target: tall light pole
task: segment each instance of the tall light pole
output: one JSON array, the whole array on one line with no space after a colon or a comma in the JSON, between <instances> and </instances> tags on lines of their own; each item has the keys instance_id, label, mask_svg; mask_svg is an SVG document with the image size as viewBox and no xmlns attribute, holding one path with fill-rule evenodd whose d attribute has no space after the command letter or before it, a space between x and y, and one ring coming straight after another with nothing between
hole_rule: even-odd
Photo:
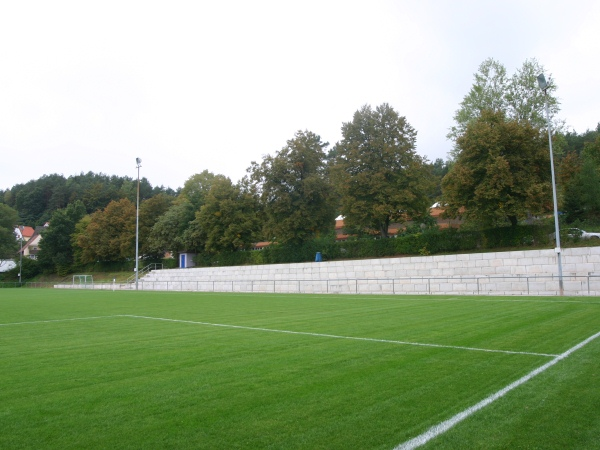
<instances>
[{"instance_id":1,"label":"tall light pole","mask_svg":"<svg viewBox=\"0 0 600 450\"><path fill-rule=\"evenodd\" d=\"M139 261L139 207L140 185L140 181L139 172L141 165L141 159L136 157L137 177L137 192L136 215L136 241L135 264L135 282L136 290L138 290L138 283Z\"/></svg>"},{"instance_id":2,"label":"tall light pole","mask_svg":"<svg viewBox=\"0 0 600 450\"><path fill-rule=\"evenodd\" d=\"M553 156L552 139L552 133L547 94L548 84L543 74L539 74L537 78L539 88L544 92L545 110L547 123L549 146L552 184L554 211L555 233L556 244L555 251L557 256L559 283L559 292L561 296L564 295L564 290L562 269L561 254L560 232L559 225L555 176Z\"/></svg>"}]
</instances>

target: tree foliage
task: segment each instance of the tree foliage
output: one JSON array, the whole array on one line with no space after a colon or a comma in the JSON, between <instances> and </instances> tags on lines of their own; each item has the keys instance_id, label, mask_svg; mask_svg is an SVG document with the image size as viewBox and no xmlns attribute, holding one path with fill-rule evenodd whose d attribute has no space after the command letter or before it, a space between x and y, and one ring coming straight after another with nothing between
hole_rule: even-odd
<instances>
[{"instance_id":1,"label":"tree foliage","mask_svg":"<svg viewBox=\"0 0 600 450\"><path fill-rule=\"evenodd\" d=\"M195 216L195 210L191 202L186 198L178 197L167 211L161 215L153 226L150 232L147 243L149 251L158 254L164 254L167 252L180 252L186 250L194 251L196 249L185 239L184 234L188 228L191 221L193 221Z\"/></svg>"},{"instance_id":2,"label":"tree foliage","mask_svg":"<svg viewBox=\"0 0 600 450\"><path fill-rule=\"evenodd\" d=\"M429 201L427 194L430 189L423 160L415 151L416 133L413 127L388 104L383 104L374 110L367 104L355 113L352 122L344 123L342 127L343 140L336 145L333 169L335 183L341 199L341 211L345 218L345 225L366 230L375 230L386 238L390 222L403 222L407 220L422 217L428 214Z\"/></svg>"},{"instance_id":3,"label":"tree foliage","mask_svg":"<svg viewBox=\"0 0 600 450\"><path fill-rule=\"evenodd\" d=\"M449 159L445 161L438 157L434 162L430 163L425 163L426 167L430 172L431 182L431 190L429 196L432 204L440 200L442 195L441 186L441 181L445 175L449 172L452 163Z\"/></svg>"},{"instance_id":4,"label":"tree foliage","mask_svg":"<svg viewBox=\"0 0 600 450\"><path fill-rule=\"evenodd\" d=\"M572 222L576 220L583 221L592 221L596 222L600 221L600 173L598 165L590 157L583 161L581 168L565 187L564 200L564 207L567 222Z\"/></svg>"},{"instance_id":5,"label":"tree foliage","mask_svg":"<svg viewBox=\"0 0 600 450\"><path fill-rule=\"evenodd\" d=\"M86 214L85 206L80 200L70 204L65 208L57 210L53 213L48 226L42 233L42 238L40 242L40 250L38 256L38 260L41 267L46 271L54 272L60 275L64 275L69 272L74 263L74 249L71 240L77 224Z\"/></svg>"},{"instance_id":6,"label":"tree foliage","mask_svg":"<svg viewBox=\"0 0 600 450\"><path fill-rule=\"evenodd\" d=\"M216 175L208 170L204 170L203 172L193 175L185 182L183 187L180 192L179 197L186 198L192 205L195 211L200 209L204 203L205 198L209 192Z\"/></svg>"},{"instance_id":7,"label":"tree foliage","mask_svg":"<svg viewBox=\"0 0 600 450\"><path fill-rule=\"evenodd\" d=\"M443 195L448 214L456 218L464 207L464 219L490 226L502 224L507 221L514 225L529 214L538 214L551 208L552 203L549 154L547 146L547 138L544 132L534 127L530 123L507 118L502 111L483 110L480 117L469 123L465 132L457 141L458 154L455 162L442 183Z\"/></svg>"},{"instance_id":8,"label":"tree foliage","mask_svg":"<svg viewBox=\"0 0 600 450\"><path fill-rule=\"evenodd\" d=\"M91 245L88 245L87 232L87 228L91 221L91 215L86 215L76 224L75 229L71 237L71 243L73 250L74 262L74 266L80 266L91 262L95 262L97 259L96 255Z\"/></svg>"},{"instance_id":9,"label":"tree foliage","mask_svg":"<svg viewBox=\"0 0 600 450\"><path fill-rule=\"evenodd\" d=\"M167 210L157 218L148 235L145 245L148 251L156 255L172 252L190 251L197 252L202 251L205 241L198 241L199 230L191 229L194 225L195 214L204 205L206 197L210 191L212 184L221 176L205 170L202 172L191 176L185 183L179 194Z\"/></svg>"},{"instance_id":10,"label":"tree foliage","mask_svg":"<svg viewBox=\"0 0 600 450\"><path fill-rule=\"evenodd\" d=\"M69 204L79 200L84 204L88 213L92 213L107 206L110 202L126 198L135 203L137 198L137 181L129 177L110 176L88 172L66 178L58 174L45 175L36 180L32 180L24 184L18 184L3 193L3 201L18 211L23 223L33 226L42 225L50 219L55 210L64 208ZM174 197L175 193L172 189L158 188L152 188L147 179L143 178L140 181L140 201L145 200L161 193Z\"/></svg>"},{"instance_id":11,"label":"tree foliage","mask_svg":"<svg viewBox=\"0 0 600 450\"><path fill-rule=\"evenodd\" d=\"M483 110L502 111L507 118L519 121L528 121L534 126L541 128L546 125L544 101L544 93L538 88L537 77L540 73L544 73L544 68L536 59L528 59L523 64L511 77L507 76L506 68L498 61L488 57L479 67L478 72L474 75L475 81L469 92L464 98L454 116L455 125L451 127L448 138L455 141L465 132L468 124L481 116ZM555 117L559 110L559 102L555 95L557 87L552 76L547 74L546 79L548 83L547 96L548 104L551 117Z\"/></svg>"},{"instance_id":12,"label":"tree foliage","mask_svg":"<svg viewBox=\"0 0 600 450\"><path fill-rule=\"evenodd\" d=\"M334 197L327 171L325 148L329 145L321 141L321 137L311 131L297 131L293 139L287 140L287 145L274 155L266 155L260 165L254 162L250 170L252 179L256 184L265 216L264 234L268 239L283 243L301 243L323 233L333 230L335 215Z\"/></svg>"},{"instance_id":13,"label":"tree foliage","mask_svg":"<svg viewBox=\"0 0 600 450\"><path fill-rule=\"evenodd\" d=\"M16 281L20 280L24 282L35 277L41 273L42 273L41 268L37 260L29 258L23 258L18 261L16 266L9 270L5 272L0 274L0 280L5 281Z\"/></svg>"},{"instance_id":14,"label":"tree foliage","mask_svg":"<svg viewBox=\"0 0 600 450\"><path fill-rule=\"evenodd\" d=\"M600 168L600 132L597 132L594 140L586 142L584 144L582 155L581 155L583 159L591 161L597 168Z\"/></svg>"},{"instance_id":15,"label":"tree foliage","mask_svg":"<svg viewBox=\"0 0 600 450\"><path fill-rule=\"evenodd\" d=\"M54 210L62 208L66 206L69 200L65 188L65 178L61 175L54 174L52 175L45 175L37 180L32 180L25 184L13 187L14 207L18 211L22 221L33 226L40 225L49 220L51 215Z\"/></svg>"},{"instance_id":16,"label":"tree foliage","mask_svg":"<svg viewBox=\"0 0 600 450\"><path fill-rule=\"evenodd\" d=\"M600 222L600 133L596 133L595 140L591 140L590 131L584 133L588 139L580 141L583 147L578 156L575 150L571 152L563 159L560 168L560 177L564 185L564 207L567 222L572 222L576 220L590 222Z\"/></svg>"},{"instance_id":17,"label":"tree foliage","mask_svg":"<svg viewBox=\"0 0 600 450\"><path fill-rule=\"evenodd\" d=\"M159 259L167 252L193 251L220 259L219 251L240 258L232 251L249 248L254 242L265 239L290 244L292 248L332 231L335 215L344 214L346 226L354 232L386 236L390 223L411 219L426 222L428 207L442 196L442 184L450 215L460 215L463 207L466 219L483 224L516 223L519 219L551 207L546 133L537 137L536 128L545 128L544 98L535 78L545 70L535 59L528 60L510 76L502 64L490 58L480 65L472 87L454 116L455 124L449 135L456 144L451 160L430 163L415 153L416 131L386 103L374 109L364 105L342 129L342 140L325 155L328 144L311 131L300 131L277 153L266 156L260 164L252 162L250 175L235 185L226 177L205 170L190 177L177 195L171 188L153 187L146 178L140 179L140 256ZM83 172L69 178L53 173L0 192L0 257L15 257L18 247L12 228L18 223L33 226L51 222L43 236L38 266L62 273L68 268L88 261L132 259L135 251L135 205L137 198L137 178ZM559 205L568 221L579 220L600 222L600 207L597 203L600 168L600 123L594 131L554 133L553 142L557 165ZM559 110L554 79L547 74L550 111L555 118Z\"/></svg>"},{"instance_id":18,"label":"tree foliage","mask_svg":"<svg viewBox=\"0 0 600 450\"><path fill-rule=\"evenodd\" d=\"M200 210L196 212L195 218L191 225L187 238L198 246L204 244L204 252L211 254L241 250L247 250L251 248L261 227L261 222L258 215L258 198L251 189L247 189L240 183L234 185L229 178L218 176L214 181L205 199L205 203Z\"/></svg>"},{"instance_id":19,"label":"tree foliage","mask_svg":"<svg viewBox=\"0 0 600 450\"><path fill-rule=\"evenodd\" d=\"M160 217L166 213L172 205L174 201L173 197L164 193L160 193L145 200L140 204L139 217L139 253L142 258L147 259L159 259L164 257L164 251L156 250L150 243L151 230L160 219Z\"/></svg>"},{"instance_id":20,"label":"tree foliage","mask_svg":"<svg viewBox=\"0 0 600 450\"><path fill-rule=\"evenodd\" d=\"M134 203L127 199L110 202L105 209L97 211L90 215L90 220L86 227L85 232L77 236L77 244L83 251L81 255L81 263L87 263L98 261L124 261L135 257L135 239L136 207Z\"/></svg>"},{"instance_id":21,"label":"tree foliage","mask_svg":"<svg viewBox=\"0 0 600 450\"><path fill-rule=\"evenodd\" d=\"M582 162L580 157L577 153L573 152L569 152L560 160L560 164L557 171L556 177L557 177L556 181L558 186L563 187L568 185L574 177L578 174L581 169Z\"/></svg>"},{"instance_id":22,"label":"tree foliage","mask_svg":"<svg viewBox=\"0 0 600 450\"><path fill-rule=\"evenodd\" d=\"M0 203L0 259L14 259L18 250L18 245L14 229L18 223L18 216L17 211L7 205Z\"/></svg>"},{"instance_id":23,"label":"tree foliage","mask_svg":"<svg viewBox=\"0 0 600 450\"><path fill-rule=\"evenodd\" d=\"M600 124L599 122L594 130L587 130L580 134L575 131L569 131L564 134L565 146L565 153L574 153L579 156L583 153L584 148L588 145L595 145L593 144L600 136Z\"/></svg>"}]
</instances>

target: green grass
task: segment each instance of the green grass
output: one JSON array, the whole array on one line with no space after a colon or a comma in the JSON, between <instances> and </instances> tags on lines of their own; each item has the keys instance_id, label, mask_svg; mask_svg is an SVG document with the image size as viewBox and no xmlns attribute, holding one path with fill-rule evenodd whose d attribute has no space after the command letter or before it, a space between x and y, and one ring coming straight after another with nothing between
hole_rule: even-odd
<instances>
[{"instance_id":1,"label":"green grass","mask_svg":"<svg viewBox=\"0 0 600 450\"><path fill-rule=\"evenodd\" d=\"M599 298L346 296L80 291L9 289L0 292L0 339L0 449L160 448L253 449L391 449L476 403L553 359L539 354L561 354L600 330L600 302ZM593 342L428 443L425 448L600 448L600 341ZM376 339L448 346L428 347L380 341ZM453 346L529 353L521 354L477 351ZM173 319L181 322L135 318L128 315ZM303 333L299 334L272 332L255 328ZM238 328L211 325L207 323L248 327ZM371 340L344 339L340 337L366 338Z\"/></svg>"}]
</instances>

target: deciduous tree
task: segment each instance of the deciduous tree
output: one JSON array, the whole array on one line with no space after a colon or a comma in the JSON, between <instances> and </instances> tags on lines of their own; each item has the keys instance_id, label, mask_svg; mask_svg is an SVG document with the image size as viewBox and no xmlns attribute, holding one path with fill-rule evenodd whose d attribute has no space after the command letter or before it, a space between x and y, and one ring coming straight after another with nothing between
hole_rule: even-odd
<instances>
[{"instance_id":1,"label":"deciduous tree","mask_svg":"<svg viewBox=\"0 0 600 450\"><path fill-rule=\"evenodd\" d=\"M533 127L530 123L507 118L502 111L483 110L480 117L469 123L465 132L457 141L458 154L454 163L442 183L444 201L447 205L447 213L455 217L461 214L461 208L465 208L463 218L485 225L493 226L509 222L512 226L529 214L538 214L552 207L550 166L547 137L543 130Z\"/></svg>"},{"instance_id":2,"label":"deciduous tree","mask_svg":"<svg viewBox=\"0 0 600 450\"><path fill-rule=\"evenodd\" d=\"M250 189L246 189L241 183L234 185L229 178L218 176L214 181L202 207L196 214L196 218L191 225L189 239L204 244L204 252L212 254L229 251L245 250L250 249L256 240L256 236L261 227L261 222L258 216L258 198Z\"/></svg>"},{"instance_id":3,"label":"deciduous tree","mask_svg":"<svg viewBox=\"0 0 600 450\"><path fill-rule=\"evenodd\" d=\"M149 251L158 254L163 254L167 252L179 252L185 250L193 251L198 249L192 247L184 238L184 233L189 227L195 216L195 210L191 202L185 198L178 197L168 210L158 218L157 222L153 226L150 232L147 243Z\"/></svg>"},{"instance_id":4,"label":"deciduous tree","mask_svg":"<svg viewBox=\"0 0 600 450\"><path fill-rule=\"evenodd\" d=\"M159 251L155 251L149 242L152 228L157 224L161 216L165 214L173 204L174 198L164 193L160 193L140 203L139 218L139 253L142 258L150 258L159 259L164 256L164 252Z\"/></svg>"},{"instance_id":5,"label":"deciduous tree","mask_svg":"<svg viewBox=\"0 0 600 450\"><path fill-rule=\"evenodd\" d=\"M74 263L74 251L71 240L77 224L86 214L85 206L80 200L70 204L65 208L57 210L53 213L48 226L42 233L42 238L40 242L40 250L38 256L38 260L41 267L46 271L51 271L63 276L70 271Z\"/></svg>"},{"instance_id":6,"label":"deciduous tree","mask_svg":"<svg viewBox=\"0 0 600 450\"><path fill-rule=\"evenodd\" d=\"M566 215L566 220L570 223L576 220L585 221L591 220L595 222L600 218L600 175L599 168L591 158L584 158L580 171L576 173L566 186L564 192L564 208Z\"/></svg>"},{"instance_id":7,"label":"deciduous tree","mask_svg":"<svg viewBox=\"0 0 600 450\"><path fill-rule=\"evenodd\" d=\"M364 106L354 114L352 122L344 123L342 127L343 140L336 145L333 166L334 180L341 198L341 211L345 218L345 225L366 230L376 230L383 237L387 237L390 222L402 222L424 216L428 214L429 201L427 197L429 186L423 159L415 152L416 132L413 127L388 104L383 104L374 110L368 105Z\"/></svg>"},{"instance_id":8,"label":"deciduous tree","mask_svg":"<svg viewBox=\"0 0 600 450\"><path fill-rule=\"evenodd\" d=\"M17 211L5 204L0 203L0 259L14 259L19 248L14 230L18 223L18 216Z\"/></svg>"},{"instance_id":9,"label":"deciduous tree","mask_svg":"<svg viewBox=\"0 0 600 450\"><path fill-rule=\"evenodd\" d=\"M204 200L210 189L215 178L215 174L206 170L192 176L184 183L184 186L181 190L179 196L187 199L192 205L195 211L199 210L204 203Z\"/></svg>"},{"instance_id":10,"label":"deciduous tree","mask_svg":"<svg viewBox=\"0 0 600 450\"><path fill-rule=\"evenodd\" d=\"M65 187L66 181L63 175L53 174L43 176L37 180L32 180L22 185L17 185L13 187L15 202L14 208L18 211L21 220L25 223L33 225L41 225L47 221L55 210L66 206L68 202L68 195Z\"/></svg>"},{"instance_id":11,"label":"deciduous tree","mask_svg":"<svg viewBox=\"0 0 600 450\"><path fill-rule=\"evenodd\" d=\"M468 124L481 116L483 110L502 111L507 118L519 121L529 121L533 126L544 127L546 123L544 107L544 94L539 88L537 82L537 76L544 72L544 68L536 59L528 59L509 79L505 68L501 63L489 57L480 66L478 72L474 75L475 81L469 92L464 98L454 116L455 125L451 127L448 137L455 142L465 131ZM555 95L556 85L552 76L547 74L546 78L548 83L547 96L550 113L553 118L559 111L559 103ZM560 124L557 120L556 125Z\"/></svg>"},{"instance_id":12,"label":"deciduous tree","mask_svg":"<svg viewBox=\"0 0 600 450\"><path fill-rule=\"evenodd\" d=\"M73 248L74 266L79 266L96 261L96 256L86 236L87 227L90 223L91 219L91 215L86 215L76 224L74 233L72 234L71 243Z\"/></svg>"},{"instance_id":13,"label":"deciduous tree","mask_svg":"<svg viewBox=\"0 0 600 450\"><path fill-rule=\"evenodd\" d=\"M327 170L325 148L329 145L321 141L320 136L310 131L298 131L293 138L287 141L287 145L274 155L266 155L260 165L254 162L250 170L260 196L265 215L264 233L267 238L282 243L293 243L298 244L332 230L334 226L335 212L334 196Z\"/></svg>"},{"instance_id":14,"label":"deciduous tree","mask_svg":"<svg viewBox=\"0 0 600 450\"><path fill-rule=\"evenodd\" d=\"M122 199L118 201L113 201L104 209L93 213L90 217L90 221L83 234L78 235L77 244L85 250L82 254L82 263L88 263L96 260L107 261L123 261L135 257L135 237L136 215L136 206L129 199Z\"/></svg>"},{"instance_id":15,"label":"deciduous tree","mask_svg":"<svg viewBox=\"0 0 600 450\"><path fill-rule=\"evenodd\" d=\"M583 148L578 158L576 152L571 152L561 161L560 170L561 179L564 185L564 208L568 223L576 220L597 222L600 218L600 133L596 133L596 140L591 140L594 134L589 131L586 132L588 140L582 142Z\"/></svg>"}]
</instances>

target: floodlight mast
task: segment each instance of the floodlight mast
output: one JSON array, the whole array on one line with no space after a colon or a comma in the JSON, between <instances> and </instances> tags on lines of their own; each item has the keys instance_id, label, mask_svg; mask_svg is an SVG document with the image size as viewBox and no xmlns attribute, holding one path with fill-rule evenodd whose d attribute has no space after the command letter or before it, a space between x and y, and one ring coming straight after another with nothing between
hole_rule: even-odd
<instances>
[{"instance_id":1,"label":"floodlight mast","mask_svg":"<svg viewBox=\"0 0 600 450\"><path fill-rule=\"evenodd\" d=\"M557 198L554 167L552 141L552 133L550 117L547 96L547 90L549 86L545 78L544 74L540 74L537 78L539 87L544 93L544 100L548 134L551 171L553 198L556 246L555 251L557 258L559 282L559 293L562 297L564 294L564 289L562 268L561 255L561 248L559 222L558 215Z\"/></svg>"},{"instance_id":2,"label":"floodlight mast","mask_svg":"<svg viewBox=\"0 0 600 450\"><path fill-rule=\"evenodd\" d=\"M142 161L141 158L136 158L137 178L137 192L136 215L136 233L135 270L135 289L138 290L138 284L139 262L139 206L140 184L140 180L139 173Z\"/></svg>"},{"instance_id":3,"label":"floodlight mast","mask_svg":"<svg viewBox=\"0 0 600 450\"><path fill-rule=\"evenodd\" d=\"M23 247L23 237L22 228L19 227L19 233L21 246L20 250L19 259L19 275L18 273L19 281L19 286L21 286L22 282L22 267Z\"/></svg>"}]
</instances>

